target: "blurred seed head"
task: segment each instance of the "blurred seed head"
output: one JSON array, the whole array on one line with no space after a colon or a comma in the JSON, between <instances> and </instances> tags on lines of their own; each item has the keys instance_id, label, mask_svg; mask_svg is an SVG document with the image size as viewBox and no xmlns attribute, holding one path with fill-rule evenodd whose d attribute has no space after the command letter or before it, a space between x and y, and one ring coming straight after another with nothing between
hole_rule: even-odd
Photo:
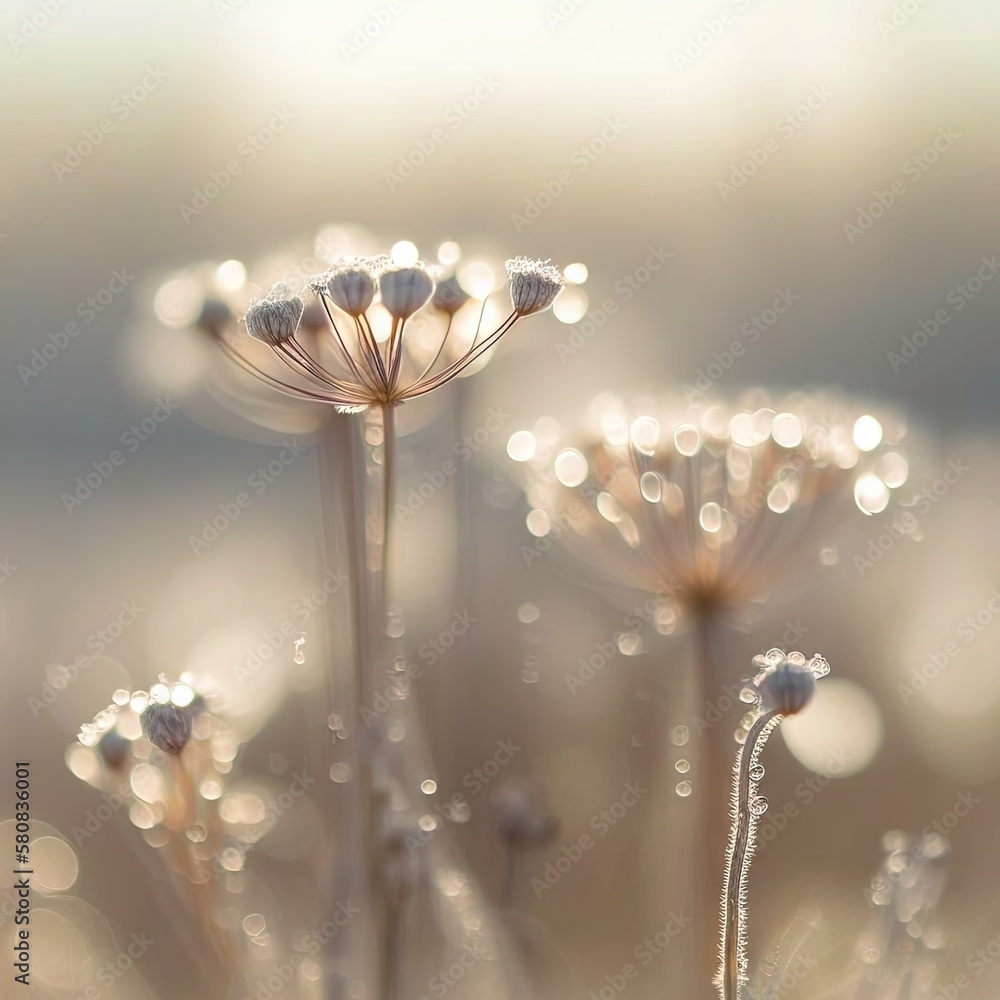
<instances>
[{"instance_id":1,"label":"blurred seed head","mask_svg":"<svg viewBox=\"0 0 1000 1000\"><path fill-rule=\"evenodd\" d=\"M437 283L431 301L432 306L439 311L448 315L454 315L470 298L469 294L462 288L455 275L451 276Z\"/></svg>"},{"instance_id":2,"label":"blurred seed head","mask_svg":"<svg viewBox=\"0 0 1000 1000\"><path fill-rule=\"evenodd\" d=\"M382 258L345 258L337 263L329 272L313 283L314 290L324 290L335 305L346 313L356 318L361 316L373 302L375 291L375 276L382 267Z\"/></svg>"},{"instance_id":3,"label":"blurred seed head","mask_svg":"<svg viewBox=\"0 0 1000 1000\"><path fill-rule=\"evenodd\" d=\"M523 849L543 846L551 842L558 833L559 825L558 818L548 812L547 796L542 784L525 778L513 777L505 780L494 794L492 801L497 832L501 840L510 848Z\"/></svg>"}]
</instances>

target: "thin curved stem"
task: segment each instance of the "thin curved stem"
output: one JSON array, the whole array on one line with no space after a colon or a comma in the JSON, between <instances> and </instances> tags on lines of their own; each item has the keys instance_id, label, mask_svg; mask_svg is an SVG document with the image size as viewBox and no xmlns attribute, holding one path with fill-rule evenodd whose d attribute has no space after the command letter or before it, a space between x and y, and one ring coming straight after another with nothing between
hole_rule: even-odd
<instances>
[{"instance_id":1,"label":"thin curved stem","mask_svg":"<svg viewBox=\"0 0 1000 1000\"><path fill-rule=\"evenodd\" d=\"M721 1000L740 1000L746 978L747 952L747 891L749 871L755 848L755 834L758 816L753 807L759 778L753 776L761 753L770 735L783 718L780 712L773 710L764 713L755 721L744 744L737 753L733 775L730 840L727 849L722 904L720 966L716 980Z\"/></svg>"}]
</instances>

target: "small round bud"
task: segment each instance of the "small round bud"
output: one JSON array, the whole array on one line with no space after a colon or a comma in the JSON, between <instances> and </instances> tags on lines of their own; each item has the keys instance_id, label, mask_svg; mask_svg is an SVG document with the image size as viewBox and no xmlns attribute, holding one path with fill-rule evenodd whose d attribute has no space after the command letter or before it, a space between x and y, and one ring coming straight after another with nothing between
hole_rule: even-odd
<instances>
[{"instance_id":1,"label":"small round bud","mask_svg":"<svg viewBox=\"0 0 1000 1000\"><path fill-rule=\"evenodd\" d=\"M295 336L304 308L301 298L294 296L284 297L276 289L267 298L252 300L244 320L248 332L252 337L276 348L289 341Z\"/></svg>"},{"instance_id":2,"label":"small round bud","mask_svg":"<svg viewBox=\"0 0 1000 1000\"><path fill-rule=\"evenodd\" d=\"M191 738L193 715L192 706L179 707L169 703L164 704L150 703L139 718L143 734L153 745L167 753L178 755Z\"/></svg>"},{"instance_id":3,"label":"small round bud","mask_svg":"<svg viewBox=\"0 0 1000 1000\"><path fill-rule=\"evenodd\" d=\"M785 661L766 674L758 683L763 708L767 711L777 711L784 715L797 714L807 707L815 692L816 686L814 673L809 667Z\"/></svg>"},{"instance_id":4,"label":"small round bud","mask_svg":"<svg viewBox=\"0 0 1000 1000\"><path fill-rule=\"evenodd\" d=\"M437 283L432 299L432 306L439 311L449 315L454 315L469 300L470 296L461 286L455 276L451 275L446 279Z\"/></svg>"},{"instance_id":5,"label":"small round bud","mask_svg":"<svg viewBox=\"0 0 1000 1000\"><path fill-rule=\"evenodd\" d=\"M519 316L525 316L547 310L564 286L565 281L560 271L546 260L534 260L523 257L518 257L506 262L510 294L515 313Z\"/></svg>"},{"instance_id":6,"label":"small round bud","mask_svg":"<svg viewBox=\"0 0 1000 1000\"><path fill-rule=\"evenodd\" d=\"M131 749L131 741L113 729L105 733L99 741L97 748L105 764L110 768L116 770L122 767L128 759Z\"/></svg>"},{"instance_id":7,"label":"small round bud","mask_svg":"<svg viewBox=\"0 0 1000 1000\"><path fill-rule=\"evenodd\" d=\"M531 780L517 777L506 780L494 794L492 803L494 808L497 833L503 842L512 848L522 849L542 846L550 842L558 834L559 820L548 812L545 792L541 785Z\"/></svg>"},{"instance_id":8,"label":"small round bud","mask_svg":"<svg viewBox=\"0 0 1000 1000\"><path fill-rule=\"evenodd\" d=\"M379 276L379 289L383 306L395 320L405 320L423 306L430 298L434 290L434 282L422 267L414 266L389 270Z\"/></svg>"}]
</instances>

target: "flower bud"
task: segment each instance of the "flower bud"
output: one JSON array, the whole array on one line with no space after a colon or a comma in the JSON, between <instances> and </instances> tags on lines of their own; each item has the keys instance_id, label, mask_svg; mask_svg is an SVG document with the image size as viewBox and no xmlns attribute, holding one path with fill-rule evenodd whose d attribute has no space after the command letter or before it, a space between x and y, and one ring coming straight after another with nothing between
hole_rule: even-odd
<instances>
[{"instance_id":1,"label":"flower bud","mask_svg":"<svg viewBox=\"0 0 1000 1000\"><path fill-rule=\"evenodd\" d=\"M777 711L784 715L797 714L807 707L815 692L816 685L814 673L808 666L795 664L785 661L777 666L760 680L758 686L765 711Z\"/></svg>"},{"instance_id":2,"label":"flower bud","mask_svg":"<svg viewBox=\"0 0 1000 1000\"><path fill-rule=\"evenodd\" d=\"M556 297L564 286L564 279L560 271L546 260L533 260L523 257L518 257L506 262L510 294L515 313L519 316L531 315L549 308Z\"/></svg>"},{"instance_id":3,"label":"flower bud","mask_svg":"<svg viewBox=\"0 0 1000 1000\"><path fill-rule=\"evenodd\" d=\"M379 276L379 288L383 305L392 317L397 320L405 320L424 305L434 292L434 282L422 267L414 266L389 270Z\"/></svg>"}]
</instances>

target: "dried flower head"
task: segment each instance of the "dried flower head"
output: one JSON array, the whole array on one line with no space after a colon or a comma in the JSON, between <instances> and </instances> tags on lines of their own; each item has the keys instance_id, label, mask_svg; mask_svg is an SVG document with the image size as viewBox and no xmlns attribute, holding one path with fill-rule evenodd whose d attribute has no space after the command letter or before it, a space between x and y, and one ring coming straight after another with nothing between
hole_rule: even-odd
<instances>
[{"instance_id":1,"label":"dried flower head","mask_svg":"<svg viewBox=\"0 0 1000 1000\"><path fill-rule=\"evenodd\" d=\"M678 400L629 407L608 396L595 401L590 414L598 432L568 443L551 420L541 420L532 431L517 431L508 442L508 454L519 463L519 478L529 503L528 529L536 538L558 537L560 546L618 584L658 593L663 606L654 623L662 633L673 631L683 611L743 609L838 557L830 546L854 511L870 515L885 510L908 474L908 463L899 447L907 431L904 423L890 414L877 417L840 400L806 393L772 401L758 392L741 405L688 404ZM913 517L900 525L916 533Z\"/></svg>"},{"instance_id":2,"label":"dried flower head","mask_svg":"<svg viewBox=\"0 0 1000 1000\"><path fill-rule=\"evenodd\" d=\"M468 295L452 282L435 299L435 282L424 265L396 266L387 257L349 258L339 260L328 272L307 282L327 316L326 328L300 332L304 304L282 286L250 306L245 321L249 334L269 346L292 374L290 381L264 370L223 342L231 357L271 386L292 397L329 404L351 413L372 405L390 406L423 395L457 377L492 348L519 318L546 309L562 286L562 277L552 265L518 259L508 262L513 309L491 333L481 338L480 329L453 361L446 351L454 317ZM433 314L444 314L448 321L435 346L425 349L423 358L413 348L411 319L431 301ZM371 310L377 295L390 324L386 331Z\"/></svg>"},{"instance_id":3,"label":"dried flower head","mask_svg":"<svg viewBox=\"0 0 1000 1000\"><path fill-rule=\"evenodd\" d=\"M272 347L280 347L293 339L298 328L304 309L303 300L297 296L290 294L286 285L276 285L265 298L253 300L248 308L244 321L249 335Z\"/></svg>"},{"instance_id":4,"label":"dried flower head","mask_svg":"<svg viewBox=\"0 0 1000 1000\"><path fill-rule=\"evenodd\" d=\"M565 280L559 269L550 264L548 260L534 260L524 257L517 257L507 262L508 278L511 298L515 312L519 316L531 315L549 308L565 284Z\"/></svg>"}]
</instances>

